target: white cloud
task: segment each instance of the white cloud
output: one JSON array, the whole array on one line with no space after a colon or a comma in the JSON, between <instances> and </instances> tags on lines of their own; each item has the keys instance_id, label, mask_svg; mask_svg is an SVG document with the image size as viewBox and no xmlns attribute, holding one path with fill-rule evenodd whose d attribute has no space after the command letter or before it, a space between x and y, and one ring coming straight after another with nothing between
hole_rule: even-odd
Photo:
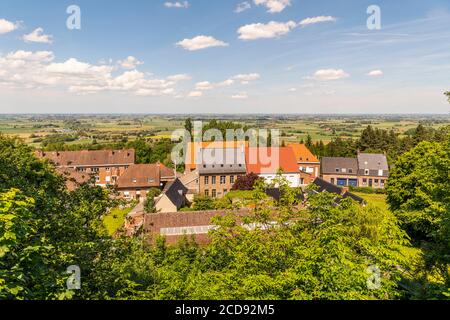
<instances>
[{"instance_id":1,"label":"white cloud","mask_svg":"<svg viewBox=\"0 0 450 320\"><path fill-rule=\"evenodd\" d=\"M54 62L54 54L49 51L30 52L26 51L16 51L0 57L0 87L4 87L16 89L29 89L38 88L65 89L72 93L83 95L107 91L142 96L160 96L171 95L175 93L176 80L181 79L182 74L166 79L151 78L152 75L134 70L129 70L117 75L112 74L117 70L113 64L101 64L95 65L72 58L62 62Z\"/></svg>"},{"instance_id":2,"label":"white cloud","mask_svg":"<svg viewBox=\"0 0 450 320\"><path fill-rule=\"evenodd\" d=\"M349 73L348 75L344 70L340 69L323 69L315 72L313 76L309 77L309 79L312 79L320 81L326 81L337 80L349 77Z\"/></svg>"},{"instance_id":3,"label":"white cloud","mask_svg":"<svg viewBox=\"0 0 450 320\"><path fill-rule=\"evenodd\" d=\"M375 77L383 76L383 74L384 74L382 70L373 70L368 73L367 74L368 76Z\"/></svg>"},{"instance_id":4,"label":"white cloud","mask_svg":"<svg viewBox=\"0 0 450 320\"><path fill-rule=\"evenodd\" d=\"M240 81L242 85L243 84L247 84L252 81L254 81L260 79L260 74L256 73L253 73L249 74L241 74L237 75L232 78L234 80Z\"/></svg>"},{"instance_id":5,"label":"white cloud","mask_svg":"<svg viewBox=\"0 0 450 320\"><path fill-rule=\"evenodd\" d=\"M286 7L291 5L291 0L254 0L255 5L262 5L266 7L270 13L277 13L283 11Z\"/></svg>"},{"instance_id":6,"label":"white cloud","mask_svg":"<svg viewBox=\"0 0 450 320\"><path fill-rule=\"evenodd\" d=\"M232 99L241 100L248 99L248 94L246 92L242 92L238 94L236 94L231 96Z\"/></svg>"},{"instance_id":7,"label":"white cloud","mask_svg":"<svg viewBox=\"0 0 450 320\"><path fill-rule=\"evenodd\" d=\"M30 42L43 43L50 44L53 42L52 37L53 36L44 34L44 32L43 28L37 28L32 32L23 36L23 40L26 42Z\"/></svg>"},{"instance_id":8,"label":"white cloud","mask_svg":"<svg viewBox=\"0 0 450 320\"><path fill-rule=\"evenodd\" d=\"M296 92L297 90L297 88L291 88L287 91L292 92Z\"/></svg>"},{"instance_id":9,"label":"white cloud","mask_svg":"<svg viewBox=\"0 0 450 320\"><path fill-rule=\"evenodd\" d=\"M175 74L177 75L172 75L168 77L167 76L167 80L177 82L184 81L188 81L192 79L192 77L190 75L186 74Z\"/></svg>"},{"instance_id":10,"label":"white cloud","mask_svg":"<svg viewBox=\"0 0 450 320\"><path fill-rule=\"evenodd\" d=\"M288 33L295 28L296 28L297 24L293 21L289 21L285 23L272 21L266 24L260 23L251 24L243 26L238 29L239 39L244 40L254 40L264 38L272 38L279 37Z\"/></svg>"},{"instance_id":11,"label":"white cloud","mask_svg":"<svg viewBox=\"0 0 450 320\"><path fill-rule=\"evenodd\" d=\"M251 8L251 4L247 1L245 1L243 2L238 4L235 10L235 13L240 13L245 11Z\"/></svg>"},{"instance_id":12,"label":"white cloud","mask_svg":"<svg viewBox=\"0 0 450 320\"><path fill-rule=\"evenodd\" d=\"M209 36L200 35L195 37L191 39L185 39L177 43L178 46L180 46L189 51L194 51L208 48L213 47L225 47L230 45L222 41L218 40L213 37Z\"/></svg>"},{"instance_id":13,"label":"white cloud","mask_svg":"<svg viewBox=\"0 0 450 320\"><path fill-rule=\"evenodd\" d=\"M183 8L187 9L190 6L188 1L184 1L180 2L181 1L178 1L174 2L166 2L164 3L165 7L170 8Z\"/></svg>"},{"instance_id":14,"label":"white cloud","mask_svg":"<svg viewBox=\"0 0 450 320\"><path fill-rule=\"evenodd\" d=\"M5 34L11 32L15 30L19 27L19 23L14 23L10 21L4 19L0 19L0 34Z\"/></svg>"},{"instance_id":15,"label":"white cloud","mask_svg":"<svg viewBox=\"0 0 450 320\"><path fill-rule=\"evenodd\" d=\"M337 18L330 16L316 16L318 17L313 17L307 18L303 20L298 24L303 27L308 25L320 23L329 22L334 22L338 19Z\"/></svg>"},{"instance_id":16,"label":"white cloud","mask_svg":"<svg viewBox=\"0 0 450 320\"><path fill-rule=\"evenodd\" d=\"M119 65L124 69L131 70L131 69L135 69L138 65L142 65L143 63L136 58L132 56L128 56L126 59L118 61Z\"/></svg>"},{"instance_id":17,"label":"white cloud","mask_svg":"<svg viewBox=\"0 0 450 320\"><path fill-rule=\"evenodd\" d=\"M204 96L202 95L204 94L200 91L193 91L189 93L188 96L190 98L196 98Z\"/></svg>"},{"instance_id":18,"label":"white cloud","mask_svg":"<svg viewBox=\"0 0 450 320\"><path fill-rule=\"evenodd\" d=\"M200 82L196 83L195 88L198 92L199 91L211 90L215 88L215 85L211 83L208 81L202 81L204 82Z\"/></svg>"}]
</instances>

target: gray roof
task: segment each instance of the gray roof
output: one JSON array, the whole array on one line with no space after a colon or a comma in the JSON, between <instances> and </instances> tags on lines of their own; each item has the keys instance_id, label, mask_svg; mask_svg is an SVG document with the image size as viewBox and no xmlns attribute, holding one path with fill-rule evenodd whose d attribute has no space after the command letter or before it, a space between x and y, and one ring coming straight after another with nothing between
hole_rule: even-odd
<instances>
[{"instance_id":1,"label":"gray roof","mask_svg":"<svg viewBox=\"0 0 450 320\"><path fill-rule=\"evenodd\" d=\"M242 173L246 173L245 156L245 151L238 148L228 149L217 148L213 149L203 150L202 158L204 162L196 166L200 175L205 174L225 174Z\"/></svg>"},{"instance_id":2,"label":"gray roof","mask_svg":"<svg viewBox=\"0 0 450 320\"><path fill-rule=\"evenodd\" d=\"M359 174L364 175L365 170L368 169L369 171L369 175L374 176L379 176L379 171L383 169L383 176L389 176L389 168L386 156L383 154L371 154L359 153L358 156Z\"/></svg>"},{"instance_id":3,"label":"gray roof","mask_svg":"<svg viewBox=\"0 0 450 320\"><path fill-rule=\"evenodd\" d=\"M338 174L353 175L357 175L358 170L358 166L357 159L355 158L333 157L324 157L321 162L322 170L322 174ZM346 172L343 172L342 169L345 169ZM350 174L349 170L350 168L352 172ZM335 170L339 168L339 171Z\"/></svg>"},{"instance_id":4,"label":"gray roof","mask_svg":"<svg viewBox=\"0 0 450 320\"><path fill-rule=\"evenodd\" d=\"M181 182L178 178L176 180L172 182L167 184L165 188L164 193L174 205L176 205L179 210L185 201L185 196L188 190Z\"/></svg>"}]
</instances>

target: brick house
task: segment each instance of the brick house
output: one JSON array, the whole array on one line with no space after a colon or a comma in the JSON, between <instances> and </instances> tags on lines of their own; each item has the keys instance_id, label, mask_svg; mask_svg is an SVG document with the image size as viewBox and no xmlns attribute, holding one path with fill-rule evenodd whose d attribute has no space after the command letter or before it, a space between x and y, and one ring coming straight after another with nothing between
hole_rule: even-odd
<instances>
[{"instance_id":1,"label":"brick house","mask_svg":"<svg viewBox=\"0 0 450 320\"><path fill-rule=\"evenodd\" d=\"M385 155L381 154L375 154L359 153L357 158L325 157L322 159L321 170L322 179L332 184L343 187L347 186L379 188L384 188L389 175L389 169L387 160Z\"/></svg>"},{"instance_id":2,"label":"brick house","mask_svg":"<svg viewBox=\"0 0 450 320\"><path fill-rule=\"evenodd\" d=\"M48 159L56 168L69 170L72 169L79 173L93 176L95 180L96 185L101 186L114 185L127 168L135 163L135 152L132 148L125 150L93 150L71 151L58 151L54 152L36 151L36 157Z\"/></svg>"},{"instance_id":3,"label":"brick house","mask_svg":"<svg viewBox=\"0 0 450 320\"><path fill-rule=\"evenodd\" d=\"M167 183L175 180L176 178L174 170L166 167L162 164L159 163L155 164L142 164L130 165L128 169L121 175L117 181L116 190L119 192L120 196L126 199L132 199L142 201L146 198L148 191L153 188L163 189Z\"/></svg>"}]
</instances>

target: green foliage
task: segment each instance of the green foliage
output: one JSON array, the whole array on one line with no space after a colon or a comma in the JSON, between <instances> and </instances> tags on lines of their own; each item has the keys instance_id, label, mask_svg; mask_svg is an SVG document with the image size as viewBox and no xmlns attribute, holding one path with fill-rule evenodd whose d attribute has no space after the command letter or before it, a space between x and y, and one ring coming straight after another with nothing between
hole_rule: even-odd
<instances>
[{"instance_id":1,"label":"green foliage","mask_svg":"<svg viewBox=\"0 0 450 320\"><path fill-rule=\"evenodd\" d=\"M445 142L423 142L410 151L402 155L396 163L387 186L388 202L391 208L400 219L413 240L424 250L424 262L418 273L422 278L418 280L421 289L415 291L412 296L417 296L417 292L420 292L419 298L441 298L445 296L450 286L450 193L450 134ZM434 273L438 275L431 281L429 275Z\"/></svg>"}]
</instances>

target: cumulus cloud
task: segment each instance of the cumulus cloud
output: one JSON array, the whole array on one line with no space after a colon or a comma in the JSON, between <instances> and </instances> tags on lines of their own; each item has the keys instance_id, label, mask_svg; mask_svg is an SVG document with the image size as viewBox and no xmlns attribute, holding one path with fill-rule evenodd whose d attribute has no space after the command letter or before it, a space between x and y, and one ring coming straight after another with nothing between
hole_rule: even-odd
<instances>
[{"instance_id":1,"label":"cumulus cloud","mask_svg":"<svg viewBox=\"0 0 450 320\"><path fill-rule=\"evenodd\" d=\"M303 27L314 24L328 22L334 22L338 19L337 18L330 16L319 16L315 17L310 17L303 20L298 24Z\"/></svg>"},{"instance_id":2,"label":"cumulus cloud","mask_svg":"<svg viewBox=\"0 0 450 320\"><path fill-rule=\"evenodd\" d=\"M50 35L48 35L44 34L44 32L43 28L37 28L32 32L23 36L23 40L26 42L30 42L41 43L51 44L53 42L52 38L54 38Z\"/></svg>"},{"instance_id":3,"label":"cumulus cloud","mask_svg":"<svg viewBox=\"0 0 450 320\"><path fill-rule=\"evenodd\" d=\"M164 5L165 7L170 8L178 8L178 9L182 8L186 9L190 6L188 1L184 1L180 2L181 1L178 1L174 2L165 2Z\"/></svg>"},{"instance_id":4,"label":"cumulus cloud","mask_svg":"<svg viewBox=\"0 0 450 320\"><path fill-rule=\"evenodd\" d=\"M260 5L265 6L268 10L269 13L278 13L284 10L286 7L291 5L291 0L254 0L255 5Z\"/></svg>"},{"instance_id":5,"label":"cumulus cloud","mask_svg":"<svg viewBox=\"0 0 450 320\"><path fill-rule=\"evenodd\" d=\"M238 4L235 10L235 13L240 13L245 11L251 8L251 4L247 1L245 1L243 2Z\"/></svg>"},{"instance_id":6,"label":"cumulus cloud","mask_svg":"<svg viewBox=\"0 0 450 320\"><path fill-rule=\"evenodd\" d=\"M231 79L236 80L241 82L241 84L247 84L253 81L260 79L260 75L257 73L252 73L250 74L238 74Z\"/></svg>"},{"instance_id":7,"label":"cumulus cloud","mask_svg":"<svg viewBox=\"0 0 450 320\"><path fill-rule=\"evenodd\" d=\"M0 19L0 34L5 34L11 32L15 30L19 27L19 23L17 22L15 23L4 19Z\"/></svg>"},{"instance_id":8,"label":"cumulus cloud","mask_svg":"<svg viewBox=\"0 0 450 320\"><path fill-rule=\"evenodd\" d=\"M238 29L239 39L244 40L252 40L261 39L274 38L282 36L288 33L292 30L298 26L294 21L289 21L285 23L272 21L266 24L260 23L250 24L243 26Z\"/></svg>"},{"instance_id":9,"label":"cumulus cloud","mask_svg":"<svg viewBox=\"0 0 450 320\"><path fill-rule=\"evenodd\" d=\"M321 81L328 81L337 80L349 77L350 75L343 70L341 69L323 69L315 72L312 76L308 77L310 79Z\"/></svg>"},{"instance_id":10,"label":"cumulus cloud","mask_svg":"<svg viewBox=\"0 0 450 320\"><path fill-rule=\"evenodd\" d=\"M384 74L382 70L373 70L368 73L367 74L368 76L375 77L383 76L383 74Z\"/></svg>"},{"instance_id":11,"label":"cumulus cloud","mask_svg":"<svg viewBox=\"0 0 450 320\"><path fill-rule=\"evenodd\" d=\"M21 89L26 88L47 88L61 89L78 94L91 94L104 91L126 93L141 96L162 96L175 94L176 81L182 79L181 74L165 79L153 78L148 74L134 70L129 70L122 73L115 74L117 70L113 64L106 65L102 64L97 65L71 58L61 62L55 62L54 52L46 51L40 51L34 52L21 50L4 55L0 55L0 87Z\"/></svg>"},{"instance_id":12,"label":"cumulus cloud","mask_svg":"<svg viewBox=\"0 0 450 320\"><path fill-rule=\"evenodd\" d=\"M131 69L135 69L138 65L142 65L143 63L136 58L132 56L128 56L126 59L118 61L119 65L124 69L131 70Z\"/></svg>"},{"instance_id":13,"label":"cumulus cloud","mask_svg":"<svg viewBox=\"0 0 450 320\"><path fill-rule=\"evenodd\" d=\"M186 50L190 51L194 51L208 48L213 47L225 47L229 45L229 44L222 41L218 40L213 37L209 36L200 35L195 37L191 39L185 39L177 43L178 46L180 46Z\"/></svg>"}]
</instances>

